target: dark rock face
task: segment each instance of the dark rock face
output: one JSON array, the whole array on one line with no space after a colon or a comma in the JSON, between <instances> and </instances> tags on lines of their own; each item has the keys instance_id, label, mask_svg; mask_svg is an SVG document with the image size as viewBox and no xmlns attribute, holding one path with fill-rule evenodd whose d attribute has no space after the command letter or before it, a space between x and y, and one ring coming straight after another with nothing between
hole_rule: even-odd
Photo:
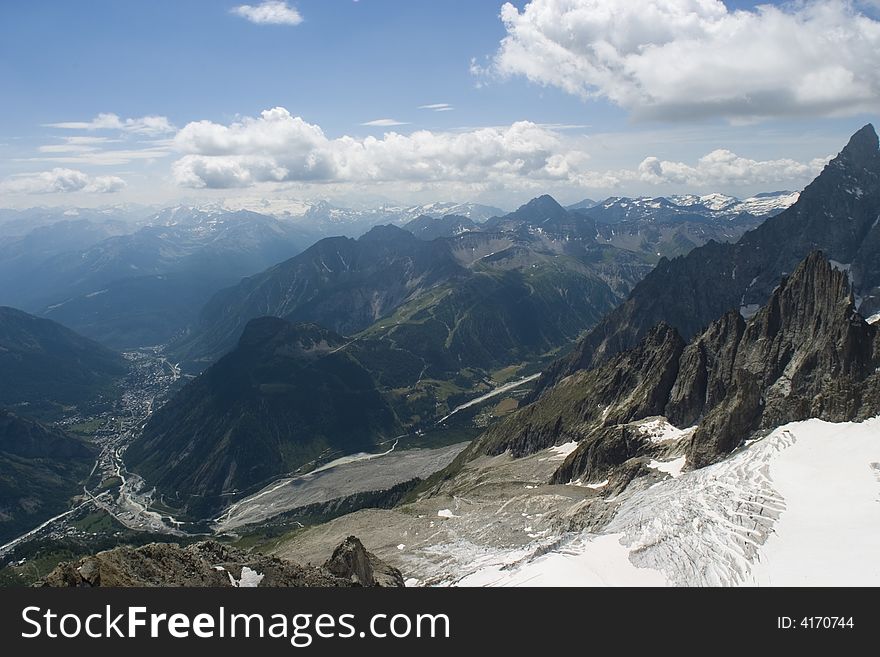
<instances>
[{"instance_id":1,"label":"dark rock face","mask_svg":"<svg viewBox=\"0 0 880 657\"><path fill-rule=\"evenodd\" d=\"M229 587L245 585L264 587L339 587L364 586L404 586L399 572L365 551L358 540L354 539L362 552L370 557L367 573L371 576L370 583L347 576L340 576L324 567L303 566L278 558L247 552L212 541L201 542L183 548L175 544L151 544L139 548L121 547L71 562L62 563L36 585L46 587ZM397 579L384 574L393 571Z\"/></svg>"},{"instance_id":2,"label":"dark rock face","mask_svg":"<svg viewBox=\"0 0 880 657\"><path fill-rule=\"evenodd\" d=\"M494 455L510 450L514 456L523 456L562 442L587 438L595 428L622 424L653 415L662 415L671 389L675 383L684 342L673 328L661 323L635 349L619 355L608 363L594 370L579 372L564 380L538 402L521 409L493 427L479 439L479 451Z\"/></svg>"},{"instance_id":3,"label":"dark rock face","mask_svg":"<svg viewBox=\"0 0 880 657\"><path fill-rule=\"evenodd\" d=\"M877 135L870 123L854 134L845 148L802 193L797 203L743 236L736 244L709 243L673 260L662 259L655 269L634 288L628 300L611 313L584 337L569 356L554 363L540 380L531 399L572 373L605 362L615 354L633 347L660 321L668 323L687 339L697 335L711 322L732 308L766 302L784 274L791 271L814 249L822 249L831 260L848 265L856 294L862 301L859 309L864 317L880 310L880 221L880 153Z\"/></svg>"},{"instance_id":4,"label":"dark rock face","mask_svg":"<svg viewBox=\"0 0 880 657\"><path fill-rule=\"evenodd\" d=\"M708 376L720 381L726 393L714 406L706 406L708 413L693 438L688 454L688 461L696 468L711 462L735 447L752 431L813 417L831 421L864 419L880 411L877 341L879 332L856 313L846 272L835 270L823 255L817 252L810 255L773 295L767 305L747 324L732 360L716 362L714 367L706 370Z\"/></svg>"},{"instance_id":5,"label":"dark rock face","mask_svg":"<svg viewBox=\"0 0 880 657\"><path fill-rule=\"evenodd\" d=\"M821 252L813 252L775 290L768 303L746 322L736 311L725 314L685 346L675 330L665 324L657 325L639 345L592 370L577 371L546 392L539 400L514 413L478 440L479 452L497 454L509 450L517 457L572 439L582 442L553 477L554 484L584 476L589 481L600 480L615 466L651 451L627 423L651 416L664 415L678 428L699 424L686 450L690 467L702 467L728 454L755 431L813 417L835 422L865 419L880 413L880 329L867 323L856 311L847 273L834 268Z\"/></svg>"},{"instance_id":6,"label":"dark rock face","mask_svg":"<svg viewBox=\"0 0 880 657\"><path fill-rule=\"evenodd\" d=\"M618 425L603 427L591 433L565 461L551 477L550 483L563 484L582 476L585 481L597 481L614 467L622 464L639 453L643 447L644 438L635 430L628 425Z\"/></svg>"},{"instance_id":7,"label":"dark rock face","mask_svg":"<svg viewBox=\"0 0 880 657\"><path fill-rule=\"evenodd\" d=\"M335 576L363 586L394 587L404 587L403 577L399 570L383 562L374 555L366 550L358 538L350 535L344 542L337 547L329 560L324 564L324 568Z\"/></svg>"}]
</instances>

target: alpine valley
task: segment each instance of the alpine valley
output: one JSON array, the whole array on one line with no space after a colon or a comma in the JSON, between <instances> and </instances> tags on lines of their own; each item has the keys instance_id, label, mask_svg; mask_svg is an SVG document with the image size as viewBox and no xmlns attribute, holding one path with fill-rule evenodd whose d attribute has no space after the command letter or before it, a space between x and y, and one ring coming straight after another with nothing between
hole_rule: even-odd
<instances>
[{"instance_id":1,"label":"alpine valley","mask_svg":"<svg viewBox=\"0 0 880 657\"><path fill-rule=\"evenodd\" d=\"M0 210L0 583L54 586L196 586L605 585L878 584L880 445L880 145L872 125L863 126L802 192L777 191L740 199L722 194L587 199L566 207L544 194L511 212L471 202L344 208L325 202L269 202L258 208L227 202L163 208L129 207ZM832 541L851 545L845 559L830 557Z\"/></svg>"}]
</instances>

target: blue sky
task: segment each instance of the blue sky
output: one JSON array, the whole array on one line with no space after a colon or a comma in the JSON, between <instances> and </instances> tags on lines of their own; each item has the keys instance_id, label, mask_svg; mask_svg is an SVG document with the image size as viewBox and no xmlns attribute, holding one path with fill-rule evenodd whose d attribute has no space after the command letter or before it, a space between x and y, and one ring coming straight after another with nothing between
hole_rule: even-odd
<instances>
[{"instance_id":1,"label":"blue sky","mask_svg":"<svg viewBox=\"0 0 880 657\"><path fill-rule=\"evenodd\" d=\"M509 208L544 190L570 202L588 196L721 191L739 195L804 185L857 127L877 118L880 96L878 3L820 0L789 4L673 0L661 12L656 3L631 0L540 0L505 3L492 0L249 0L248 5L221 0L37 1L0 4L0 176L0 205L98 205L129 201L166 204L180 200L328 198L342 204L382 199L483 201Z\"/></svg>"}]
</instances>

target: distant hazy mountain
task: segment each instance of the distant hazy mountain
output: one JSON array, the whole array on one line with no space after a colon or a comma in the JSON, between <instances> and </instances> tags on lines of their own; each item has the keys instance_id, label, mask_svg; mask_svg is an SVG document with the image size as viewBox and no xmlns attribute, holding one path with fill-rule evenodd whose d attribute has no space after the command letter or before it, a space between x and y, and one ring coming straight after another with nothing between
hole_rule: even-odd
<instances>
[{"instance_id":1,"label":"distant hazy mountain","mask_svg":"<svg viewBox=\"0 0 880 657\"><path fill-rule=\"evenodd\" d=\"M586 198L578 202L565 207L566 209L571 210L588 209L594 207L599 202L592 199Z\"/></svg>"},{"instance_id":2,"label":"distant hazy mountain","mask_svg":"<svg viewBox=\"0 0 880 657\"><path fill-rule=\"evenodd\" d=\"M866 125L853 136L845 148L801 194L795 204L746 234L735 244L709 243L673 260L664 259L633 291L629 298L580 341L570 356L555 363L539 382L538 392L573 372L599 364L615 354L632 347L659 322L667 322L687 340L729 309L742 307L746 313L764 304L785 273L793 271L799 261L814 249L821 249L842 268L848 270L857 298L856 308L866 317L880 310L880 190L880 154L877 136L872 125Z\"/></svg>"},{"instance_id":3,"label":"distant hazy mountain","mask_svg":"<svg viewBox=\"0 0 880 657\"><path fill-rule=\"evenodd\" d=\"M10 238L23 237L35 230L68 222L81 225L86 224L97 226L107 224L127 227L125 232L132 232L155 211L149 207L130 204L119 205L97 208L53 207L37 207L25 209L16 209L0 208L0 242Z\"/></svg>"},{"instance_id":4,"label":"distant hazy mountain","mask_svg":"<svg viewBox=\"0 0 880 657\"><path fill-rule=\"evenodd\" d=\"M296 227L312 236L314 242L324 237L341 236L357 238L376 226L389 224L402 226L423 216L438 218L448 215L452 215L464 217L476 223L480 223L493 216L502 215L505 211L495 207L471 203L438 202L421 205L409 206L397 204L387 204L375 207L359 208L340 207L325 200L313 203L300 202L288 209L283 207L273 208L274 214L282 220L292 222Z\"/></svg>"},{"instance_id":5,"label":"distant hazy mountain","mask_svg":"<svg viewBox=\"0 0 880 657\"><path fill-rule=\"evenodd\" d=\"M49 413L61 406L80 406L88 404L100 396L111 394L114 380L128 371L125 363L119 355L92 341L81 336L53 321L33 316L12 308L0 306L0 406L21 406L28 409L26 414Z\"/></svg>"},{"instance_id":6,"label":"distant hazy mountain","mask_svg":"<svg viewBox=\"0 0 880 657\"><path fill-rule=\"evenodd\" d=\"M659 224L680 221L691 221L705 223L723 220L740 222L768 217L778 213L794 204L799 196L799 192L780 191L760 194L743 200L723 194L712 194L701 196L687 195L664 197L611 197L603 201L577 204L568 209L581 208L601 223L611 224L635 220L649 220Z\"/></svg>"},{"instance_id":7,"label":"distant hazy mountain","mask_svg":"<svg viewBox=\"0 0 880 657\"><path fill-rule=\"evenodd\" d=\"M152 416L141 437L126 452L126 464L158 487L168 503L176 506L186 503L191 495L199 495L199 508L216 507L221 494L253 487L331 453L339 455L372 449L382 439L393 438L399 431L397 419L377 389L372 375L342 349L348 340L332 332L310 324L294 325L277 318L259 318L248 323L236 348L193 381Z\"/></svg>"},{"instance_id":8,"label":"distant hazy mountain","mask_svg":"<svg viewBox=\"0 0 880 657\"><path fill-rule=\"evenodd\" d=\"M86 442L58 430L0 409L0 543L23 533L67 509L70 498L82 491L81 484L88 475L93 464L96 450Z\"/></svg>"},{"instance_id":9,"label":"distant hazy mountain","mask_svg":"<svg viewBox=\"0 0 880 657\"><path fill-rule=\"evenodd\" d=\"M451 218L421 218L411 224L414 233L425 239L453 236L465 230L473 231L514 230L525 225L533 232L549 229L547 223L566 226L583 236L592 231L597 242L636 253L649 262L657 262L660 258L682 255L711 240L722 242L736 241L744 233L796 201L798 193L772 192L741 201L733 197L721 195L638 198L614 197L598 202L587 199L563 209L551 196L541 196L511 214L495 216L480 225L469 225Z\"/></svg>"},{"instance_id":10,"label":"distant hazy mountain","mask_svg":"<svg viewBox=\"0 0 880 657\"><path fill-rule=\"evenodd\" d=\"M148 225L127 234L120 234L96 241L92 236L98 230L107 230L108 225L67 222L35 230L14 243L0 247L0 301L55 319L93 338L120 349L165 342L195 318L196 311L212 293L297 252L309 244L310 238L289 222L281 222L269 216L246 212L227 213L179 207L164 210L146 220ZM48 257L33 257L38 250ZM61 235L67 235L66 250Z\"/></svg>"},{"instance_id":11,"label":"distant hazy mountain","mask_svg":"<svg viewBox=\"0 0 880 657\"><path fill-rule=\"evenodd\" d=\"M422 215L404 225L403 228L422 240L431 240L441 237L452 237L460 234L479 230L478 225L468 218L460 215L445 215L441 217L433 217L426 215Z\"/></svg>"}]
</instances>

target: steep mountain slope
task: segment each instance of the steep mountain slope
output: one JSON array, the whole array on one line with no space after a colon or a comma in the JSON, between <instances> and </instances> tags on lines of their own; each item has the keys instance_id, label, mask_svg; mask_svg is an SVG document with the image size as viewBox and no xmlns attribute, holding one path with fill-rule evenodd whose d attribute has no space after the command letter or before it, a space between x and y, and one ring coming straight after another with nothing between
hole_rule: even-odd
<instances>
[{"instance_id":1,"label":"steep mountain slope","mask_svg":"<svg viewBox=\"0 0 880 657\"><path fill-rule=\"evenodd\" d=\"M95 451L92 446L57 429L49 428L31 420L19 417L0 408L0 543L26 531L67 509L69 499L81 491L81 483L87 476L94 461Z\"/></svg>"},{"instance_id":2,"label":"steep mountain slope","mask_svg":"<svg viewBox=\"0 0 880 657\"><path fill-rule=\"evenodd\" d=\"M746 322L736 311L729 311L686 345L674 328L660 323L633 349L617 355L595 369L580 371L563 380L537 400L490 429L474 446L473 453L499 454L509 450L517 457L573 440L579 443L553 477L555 484L578 479L597 483L611 477L632 458L651 455L657 446L646 433L629 424L653 416L664 416L678 429L699 425L690 435L686 458L692 467L703 467L731 452L756 431L814 417L836 422L863 419L880 414L880 330L858 316L846 274L835 269L821 253L815 252L802 262L791 276L784 279L765 306Z\"/></svg>"},{"instance_id":3,"label":"steep mountain slope","mask_svg":"<svg viewBox=\"0 0 880 657\"><path fill-rule=\"evenodd\" d=\"M877 136L872 125L867 125L854 135L844 149L802 193L794 205L743 236L736 244L709 243L673 260L664 259L633 291L628 300L605 318L581 340L570 355L549 368L536 387L535 395L572 373L601 363L617 353L633 346L657 323L666 321L688 339L729 309L743 307L746 312L765 302L783 274L791 271L810 251L819 248L848 270L855 287L860 312L868 316L880 308L880 221L880 153Z\"/></svg>"},{"instance_id":4,"label":"steep mountain slope","mask_svg":"<svg viewBox=\"0 0 880 657\"><path fill-rule=\"evenodd\" d=\"M346 454L373 449L380 440L394 437L398 431L398 421L378 391L369 373L342 350L347 340L332 332L313 325L294 325L280 319L267 317L248 322L237 348L196 378L151 417L143 432L124 454L127 466L158 488L167 503L203 510L217 508L223 493L242 491L299 468L328 453Z\"/></svg>"},{"instance_id":5,"label":"steep mountain slope","mask_svg":"<svg viewBox=\"0 0 880 657\"><path fill-rule=\"evenodd\" d=\"M58 406L76 406L88 404L100 396L110 392L115 378L125 374L127 367L119 355L50 320L36 317L12 308L0 307L0 405L10 406L24 404L29 405L32 412L48 412Z\"/></svg>"},{"instance_id":6,"label":"steep mountain slope","mask_svg":"<svg viewBox=\"0 0 880 657\"><path fill-rule=\"evenodd\" d=\"M200 325L195 334L181 345L179 351L191 359L209 362L228 350L238 338L249 319L266 315L281 317L295 322L308 321L348 334L364 329L409 299L439 283L464 275L465 271L455 260L446 242L422 242L405 230L392 226L374 227L358 240L340 237L324 239L300 254L215 295L201 312Z\"/></svg>"}]
</instances>

